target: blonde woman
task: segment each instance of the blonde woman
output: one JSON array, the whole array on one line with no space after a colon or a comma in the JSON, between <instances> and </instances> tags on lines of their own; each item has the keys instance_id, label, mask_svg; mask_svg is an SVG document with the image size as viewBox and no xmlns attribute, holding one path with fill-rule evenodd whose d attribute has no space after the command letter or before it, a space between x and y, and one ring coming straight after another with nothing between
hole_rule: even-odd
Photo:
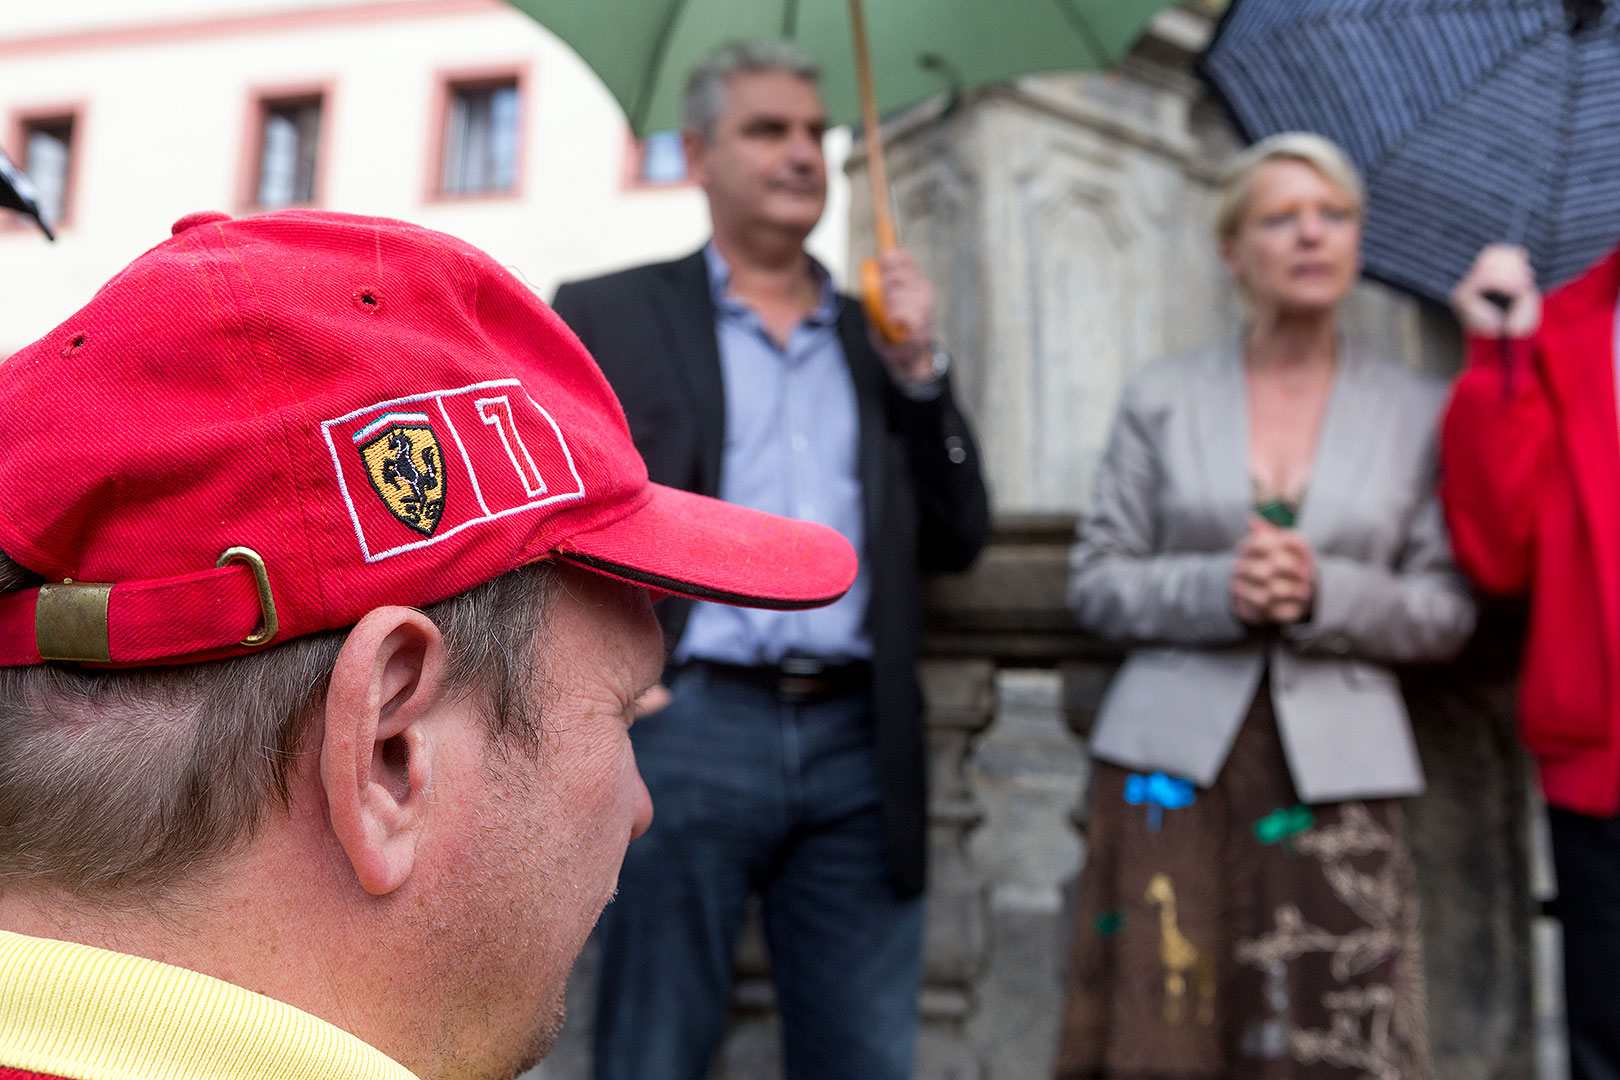
<instances>
[{"instance_id":1,"label":"blonde woman","mask_svg":"<svg viewBox=\"0 0 1620 1080\"><path fill-rule=\"evenodd\" d=\"M1256 144L1236 160L1222 191L1216 229L1222 257L1250 312L1241 337L1141 369L1128 382L1073 554L1069 602L1088 629L1135 646L1106 695L1094 734L1089 851L1079 890L1073 966L1057 1067L1058 1077L1424 1080L1429 1064L1413 876L1399 797L1419 794L1424 782L1392 663L1448 659L1473 630L1474 606L1453 565L1435 493L1435 426L1445 390L1343 339L1338 312L1358 280L1363 183L1338 147L1316 135L1289 133Z\"/></svg>"}]
</instances>

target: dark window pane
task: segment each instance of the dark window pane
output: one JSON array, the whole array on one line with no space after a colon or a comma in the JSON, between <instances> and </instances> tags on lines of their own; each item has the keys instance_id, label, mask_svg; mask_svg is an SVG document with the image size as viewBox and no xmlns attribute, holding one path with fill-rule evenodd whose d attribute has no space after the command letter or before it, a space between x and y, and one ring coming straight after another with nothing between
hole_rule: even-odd
<instances>
[{"instance_id":1,"label":"dark window pane","mask_svg":"<svg viewBox=\"0 0 1620 1080\"><path fill-rule=\"evenodd\" d=\"M447 194L469 194L510 191L516 186L520 102L516 85L475 87L451 87L440 189Z\"/></svg>"},{"instance_id":2,"label":"dark window pane","mask_svg":"<svg viewBox=\"0 0 1620 1080\"><path fill-rule=\"evenodd\" d=\"M667 130L650 133L643 142L641 178L644 182L656 184L677 183L685 181L687 172L680 131Z\"/></svg>"},{"instance_id":3,"label":"dark window pane","mask_svg":"<svg viewBox=\"0 0 1620 1080\"><path fill-rule=\"evenodd\" d=\"M321 110L321 101L265 103L256 204L271 209L314 201Z\"/></svg>"},{"instance_id":4,"label":"dark window pane","mask_svg":"<svg viewBox=\"0 0 1620 1080\"><path fill-rule=\"evenodd\" d=\"M71 162L72 120L62 120L31 122L26 124L26 155L23 167L36 187L41 215L52 225L63 218Z\"/></svg>"}]
</instances>

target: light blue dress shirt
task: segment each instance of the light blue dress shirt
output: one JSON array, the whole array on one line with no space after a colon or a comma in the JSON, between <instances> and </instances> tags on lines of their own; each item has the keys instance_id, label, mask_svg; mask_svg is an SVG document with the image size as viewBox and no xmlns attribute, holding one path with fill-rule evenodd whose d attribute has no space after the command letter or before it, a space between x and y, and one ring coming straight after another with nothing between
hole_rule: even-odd
<instances>
[{"instance_id":1,"label":"light blue dress shirt","mask_svg":"<svg viewBox=\"0 0 1620 1080\"><path fill-rule=\"evenodd\" d=\"M817 657L832 662L869 659L873 650L865 622L871 584L865 567L861 477L859 471L859 421L856 391L836 327L840 300L824 267L811 260L820 289L820 301L779 348L751 307L728 295L730 269L711 240L706 249L725 399L725 431L719 497L728 502L832 527L848 539L862 560L856 581L847 594L833 605L808 611L772 611L696 602L674 654L675 661L706 660L745 665L777 664L786 655Z\"/></svg>"}]
</instances>

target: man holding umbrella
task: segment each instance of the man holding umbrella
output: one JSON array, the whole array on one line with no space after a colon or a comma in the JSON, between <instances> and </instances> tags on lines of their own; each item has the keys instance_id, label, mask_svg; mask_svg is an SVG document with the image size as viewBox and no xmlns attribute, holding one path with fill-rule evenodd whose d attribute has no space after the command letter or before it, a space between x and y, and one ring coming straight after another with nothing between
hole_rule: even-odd
<instances>
[{"instance_id":1,"label":"man holding umbrella","mask_svg":"<svg viewBox=\"0 0 1620 1080\"><path fill-rule=\"evenodd\" d=\"M741 617L715 604L667 601L660 616L673 651L669 706L637 726L635 752L660 811L655 826L633 848L599 929L604 959L596 1025L597 1077L699 1080L725 1029L735 944L750 891L762 894L789 1077L903 1079L911 1073L922 957L925 824L925 739L915 666L920 649L922 571L964 568L986 541L989 513L974 443L950 393L946 357L933 343L933 290L906 252L887 255L880 266L885 304L900 340L881 341L803 246L825 207L826 170L821 141L827 122L814 61L784 44L755 43L725 47L692 72L685 97L687 162L710 205L714 238L691 256L561 287L553 305L587 345L618 392L651 475L664 483L834 526L861 552L861 575L846 598L813 617L779 611Z\"/></svg>"},{"instance_id":2,"label":"man holding umbrella","mask_svg":"<svg viewBox=\"0 0 1620 1080\"><path fill-rule=\"evenodd\" d=\"M1485 588L1496 593L1531 593L1531 618L1521 682L1520 723L1524 743L1537 755L1549 814L1564 938L1565 983L1574 1080L1611 1080L1620 1076L1620 434L1616 405L1617 298L1620 294L1620 249L1542 300L1525 250L1494 244L1484 250L1453 293L1453 305L1469 336L1469 362L1456 387L1443 430L1443 493L1458 562Z\"/></svg>"}]
</instances>

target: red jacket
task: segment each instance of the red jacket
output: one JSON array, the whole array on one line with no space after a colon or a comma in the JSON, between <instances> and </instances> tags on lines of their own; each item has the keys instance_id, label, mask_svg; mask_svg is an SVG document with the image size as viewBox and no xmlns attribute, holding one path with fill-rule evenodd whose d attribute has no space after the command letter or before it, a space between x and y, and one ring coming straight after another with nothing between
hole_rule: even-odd
<instances>
[{"instance_id":1,"label":"red jacket","mask_svg":"<svg viewBox=\"0 0 1620 1080\"><path fill-rule=\"evenodd\" d=\"M1442 429L1442 491L1458 563L1485 589L1501 593L1531 592L1531 615L1520 689L1520 727L1523 741L1539 757L1543 790L1550 804L1605 818L1620 813L1620 498L1620 448L1614 350L1616 305L1620 292L1619 249L1578 279L1547 296L1541 328L1533 338L1510 342L1511 365L1505 370L1499 339L1469 338L1467 367L1456 384Z\"/></svg>"}]
</instances>

